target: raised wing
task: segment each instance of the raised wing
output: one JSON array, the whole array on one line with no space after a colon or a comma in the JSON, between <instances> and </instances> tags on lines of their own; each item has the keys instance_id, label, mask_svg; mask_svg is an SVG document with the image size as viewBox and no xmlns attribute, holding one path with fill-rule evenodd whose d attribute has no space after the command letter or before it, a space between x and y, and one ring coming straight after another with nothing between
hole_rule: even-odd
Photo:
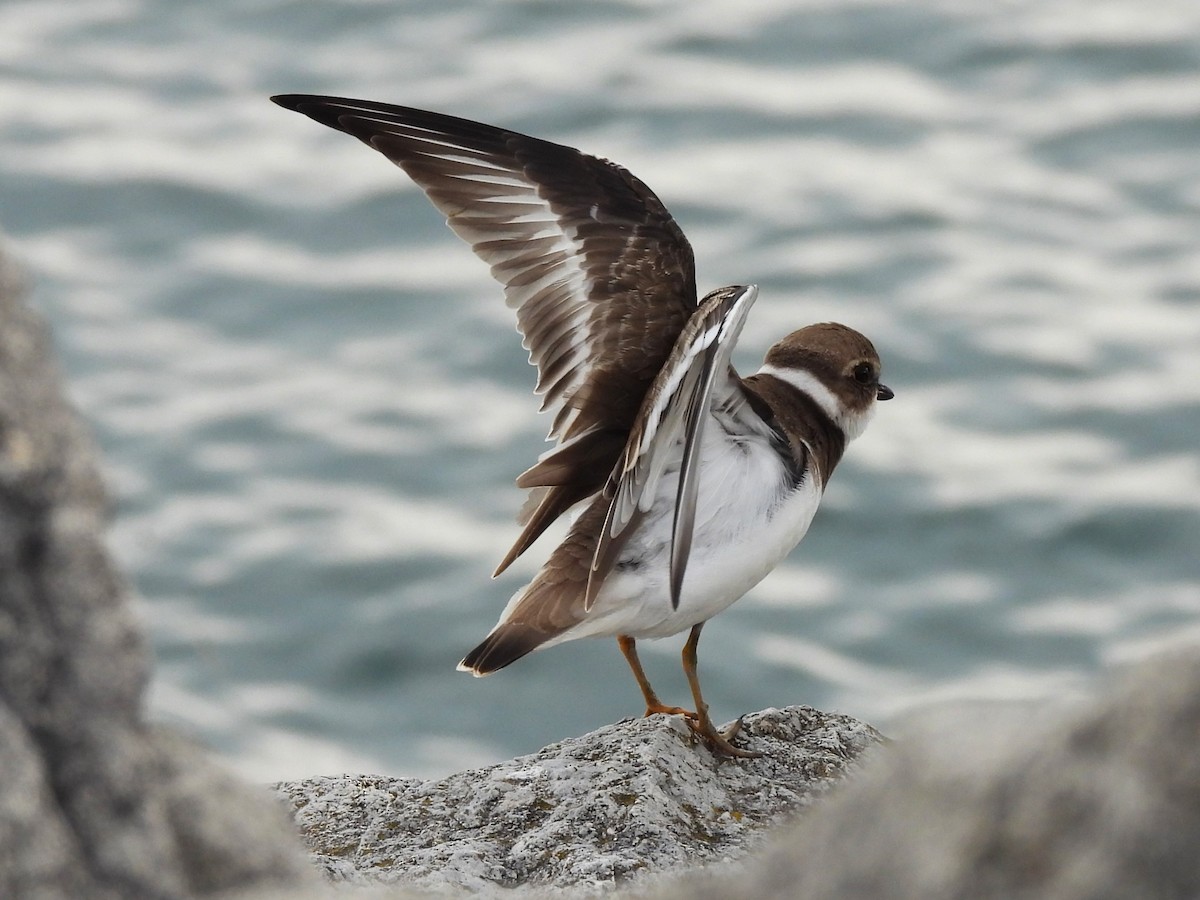
<instances>
[{"instance_id":1,"label":"raised wing","mask_svg":"<svg viewBox=\"0 0 1200 900\"><path fill-rule=\"evenodd\" d=\"M646 185L620 166L561 145L468 120L400 106L334 97L283 94L272 101L362 140L402 168L414 180L502 284L538 377L536 390L554 414L549 437L559 443L518 479L520 487L546 489L526 518L522 534L496 572L503 571L560 513L603 487L620 455L643 399L696 305L694 261L690 245L662 203Z\"/></svg>"},{"instance_id":2,"label":"raised wing","mask_svg":"<svg viewBox=\"0 0 1200 900\"><path fill-rule=\"evenodd\" d=\"M654 502L659 482L669 464L679 462L679 477L673 524L670 579L671 603L678 608L695 522L700 454L704 425L714 404L746 404L729 360L748 312L758 294L756 285L725 287L708 295L687 323L663 369L648 392L621 459L605 490L612 498L594 555L584 605L589 609L617 558L624 541Z\"/></svg>"}]
</instances>

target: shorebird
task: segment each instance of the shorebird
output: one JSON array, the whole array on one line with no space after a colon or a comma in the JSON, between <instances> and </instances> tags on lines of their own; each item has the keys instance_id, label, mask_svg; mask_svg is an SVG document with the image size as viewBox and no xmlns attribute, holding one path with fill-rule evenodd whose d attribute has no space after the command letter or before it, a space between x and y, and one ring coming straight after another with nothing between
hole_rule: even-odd
<instances>
[{"instance_id":1,"label":"shorebird","mask_svg":"<svg viewBox=\"0 0 1200 900\"><path fill-rule=\"evenodd\" d=\"M524 528L494 574L501 574L560 515L578 509L569 531L531 582L517 591L486 638L463 658L458 668L483 677L536 650L582 637L615 636L644 696L647 714L681 714L698 737L718 755L759 756L732 743L742 720L723 732L714 725L698 684L697 647L703 625L763 579L804 536L846 444L862 432L879 401L894 395L880 380L880 358L868 338L839 323L801 327L770 347L759 371L742 379L730 363L733 348L758 291L754 284L722 287L698 300L693 251L673 216L645 184L621 166L565 146L463 118L383 103L312 95L281 95L272 101L363 141L407 172L501 283L538 376L536 390L553 416L548 438L556 443L516 480L531 492L518 520ZM635 641L689 631L681 659L695 705L692 710L661 703L639 661Z\"/></svg>"}]
</instances>

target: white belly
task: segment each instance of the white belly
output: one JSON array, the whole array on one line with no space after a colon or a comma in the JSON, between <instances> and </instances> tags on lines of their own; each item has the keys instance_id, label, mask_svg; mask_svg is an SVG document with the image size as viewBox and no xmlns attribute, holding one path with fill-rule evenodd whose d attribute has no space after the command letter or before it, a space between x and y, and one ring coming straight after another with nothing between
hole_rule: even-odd
<instances>
[{"instance_id":1,"label":"white belly","mask_svg":"<svg viewBox=\"0 0 1200 900\"><path fill-rule=\"evenodd\" d=\"M713 421L704 431L695 531L678 609L672 609L669 593L669 563L673 513L678 481L675 474L663 477L652 511L628 541L586 619L547 645L581 637L624 634L637 638L656 638L675 634L720 613L763 579L804 536L819 504L823 486L815 476L806 477L800 486L793 485L784 463L764 438L732 438Z\"/></svg>"}]
</instances>

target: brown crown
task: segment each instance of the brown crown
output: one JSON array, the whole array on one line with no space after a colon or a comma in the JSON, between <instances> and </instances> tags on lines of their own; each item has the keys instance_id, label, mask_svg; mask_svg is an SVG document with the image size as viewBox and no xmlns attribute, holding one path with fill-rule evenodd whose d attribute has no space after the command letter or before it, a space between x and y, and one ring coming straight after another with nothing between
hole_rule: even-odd
<instances>
[{"instance_id":1,"label":"brown crown","mask_svg":"<svg viewBox=\"0 0 1200 900\"><path fill-rule=\"evenodd\" d=\"M879 387L880 359L872 343L858 331L837 323L819 323L802 328L790 334L772 346L767 353L765 362L774 367L808 371L821 380L850 412L867 408L876 397ZM870 367L871 375L865 382L856 377L856 369L865 364Z\"/></svg>"}]
</instances>

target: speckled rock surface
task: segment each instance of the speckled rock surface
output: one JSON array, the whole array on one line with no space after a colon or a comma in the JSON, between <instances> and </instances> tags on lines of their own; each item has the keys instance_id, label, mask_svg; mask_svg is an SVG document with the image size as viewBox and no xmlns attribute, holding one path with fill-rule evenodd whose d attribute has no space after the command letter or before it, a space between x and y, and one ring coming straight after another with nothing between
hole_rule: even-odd
<instances>
[{"instance_id":1,"label":"speckled rock surface","mask_svg":"<svg viewBox=\"0 0 1200 900\"><path fill-rule=\"evenodd\" d=\"M693 745L690 732L678 718L661 716L618 723L493 767L463 772L438 781L359 776L317 778L279 785L279 790L294 807L297 824L323 868L336 880L363 883L377 881L481 890L490 886L586 888L636 880L642 875L739 857L751 850L767 825L776 824L829 790L861 752L881 739L874 729L848 717L822 713L806 706L747 715L741 742L767 755L755 760L718 760L707 749Z\"/></svg>"}]
</instances>

